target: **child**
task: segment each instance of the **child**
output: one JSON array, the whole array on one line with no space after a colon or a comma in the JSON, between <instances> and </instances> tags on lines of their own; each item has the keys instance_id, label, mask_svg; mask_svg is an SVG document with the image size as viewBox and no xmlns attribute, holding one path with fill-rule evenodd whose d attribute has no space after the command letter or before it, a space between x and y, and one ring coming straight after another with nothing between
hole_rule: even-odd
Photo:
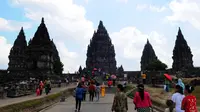
<instances>
[{"instance_id":1,"label":"child","mask_svg":"<svg viewBox=\"0 0 200 112\"><path fill-rule=\"evenodd\" d=\"M36 95L39 96L40 96L40 88L39 86L36 90Z\"/></svg>"},{"instance_id":2,"label":"child","mask_svg":"<svg viewBox=\"0 0 200 112\"><path fill-rule=\"evenodd\" d=\"M167 99L166 104L168 108L166 108L164 112L176 112L175 109L175 105L173 101L172 100L168 100Z\"/></svg>"}]
</instances>

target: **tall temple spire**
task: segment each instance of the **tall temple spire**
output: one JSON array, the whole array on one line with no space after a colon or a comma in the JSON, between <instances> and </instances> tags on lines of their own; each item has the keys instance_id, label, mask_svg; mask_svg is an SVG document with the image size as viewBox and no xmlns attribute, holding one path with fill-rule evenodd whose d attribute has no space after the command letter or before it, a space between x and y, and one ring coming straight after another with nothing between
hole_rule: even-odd
<instances>
[{"instance_id":1,"label":"tall temple spire","mask_svg":"<svg viewBox=\"0 0 200 112\"><path fill-rule=\"evenodd\" d=\"M22 27L18 35L16 40L15 41L13 46L10 51L9 57L8 70L12 73L17 71L21 71L25 70L26 66L26 62L25 64L26 59L25 52L27 48L27 43L24 32L23 27Z\"/></svg>"},{"instance_id":2,"label":"tall temple spire","mask_svg":"<svg viewBox=\"0 0 200 112\"><path fill-rule=\"evenodd\" d=\"M193 56L191 52L190 48L187 43L187 42L184 37L180 28L179 26L177 38L175 44L173 52L173 58L172 56L173 62L172 66L173 70L177 71L186 70L193 67L193 62L192 58Z\"/></svg>"},{"instance_id":3,"label":"tall temple spire","mask_svg":"<svg viewBox=\"0 0 200 112\"><path fill-rule=\"evenodd\" d=\"M14 43L14 46L22 48L26 49L24 48L27 47L27 43L26 39L23 28L22 26L21 29L17 37L17 38Z\"/></svg>"},{"instance_id":4,"label":"tall temple spire","mask_svg":"<svg viewBox=\"0 0 200 112\"><path fill-rule=\"evenodd\" d=\"M112 44L108 33L105 27L104 26L102 21L100 21L98 27L97 32L94 32L92 39L90 42L90 44L88 46L87 52L87 56L86 65L87 69L99 68L106 73L115 73L117 68L116 67L115 52L113 44Z\"/></svg>"},{"instance_id":5,"label":"tall temple spire","mask_svg":"<svg viewBox=\"0 0 200 112\"><path fill-rule=\"evenodd\" d=\"M147 43L145 45L142 53L141 62L140 61L141 65L141 69L142 71L145 70L149 63L150 64L152 61L157 60L157 57L153 48L148 39L147 38Z\"/></svg>"},{"instance_id":6,"label":"tall temple spire","mask_svg":"<svg viewBox=\"0 0 200 112\"><path fill-rule=\"evenodd\" d=\"M32 44L30 45L43 45L45 42L45 45L49 45L50 46L51 45L50 38L47 27L46 26L44 22L44 18L42 18L41 23L38 28L32 40Z\"/></svg>"}]
</instances>

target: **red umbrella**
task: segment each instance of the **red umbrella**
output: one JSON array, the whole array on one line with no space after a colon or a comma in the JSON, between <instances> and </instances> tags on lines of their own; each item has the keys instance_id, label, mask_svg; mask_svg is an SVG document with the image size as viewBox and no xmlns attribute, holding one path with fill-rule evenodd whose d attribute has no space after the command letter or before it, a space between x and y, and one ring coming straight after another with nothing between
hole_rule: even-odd
<instances>
[{"instance_id":1,"label":"red umbrella","mask_svg":"<svg viewBox=\"0 0 200 112\"><path fill-rule=\"evenodd\" d=\"M170 81L172 81L172 77L168 74L164 74L165 77Z\"/></svg>"},{"instance_id":2,"label":"red umbrella","mask_svg":"<svg viewBox=\"0 0 200 112\"><path fill-rule=\"evenodd\" d=\"M92 69L95 70L97 70L97 68Z\"/></svg>"}]
</instances>

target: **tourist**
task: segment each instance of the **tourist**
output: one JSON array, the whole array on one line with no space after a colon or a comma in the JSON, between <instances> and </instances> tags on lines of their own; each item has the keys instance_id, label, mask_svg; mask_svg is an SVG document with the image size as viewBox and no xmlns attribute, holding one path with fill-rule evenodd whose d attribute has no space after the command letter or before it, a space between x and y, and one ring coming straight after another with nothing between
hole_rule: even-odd
<instances>
[{"instance_id":1,"label":"tourist","mask_svg":"<svg viewBox=\"0 0 200 112\"><path fill-rule=\"evenodd\" d=\"M39 85L40 87L40 95L42 95L43 91L43 89L44 85L42 81L41 80Z\"/></svg>"},{"instance_id":2,"label":"tourist","mask_svg":"<svg viewBox=\"0 0 200 112\"><path fill-rule=\"evenodd\" d=\"M105 86L104 81L101 86L101 96L104 97L105 97Z\"/></svg>"},{"instance_id":3,"label":"tourist","mask_svg":"<svg viewBox=\"0 0 200 112\"><path fill-rule=\"evenodd\" d=\"M185 110L185 112L198 112L197 109L196 103L197 103L196 97L193 95L192 94L193 90L194 92L194 87L190 86L191 85L186 85L185 88L185 93L186 97L183 99L182 104L182 108L181 106L182 110Z\"/></svg>"},{"instance_id":4,"label":"tourist","mask_svg":"<svg viewBox=\"0 0 200 112\"><path fill-rule=\"evenodd\" d=\"M90 96L89 99L91 101L93 101L95 92L95 87L93 82L92 81L89 87L88 86L89 96Z\"/></svg>"},{"instance_id":5,"label":"tourist","mask_svg":"<svg viewBox=\"0 0 200 112\"><path fill-rule=\"evenodd\" d=\"M50 80L46 80L45 83L45 92L47 96L50 91Z\"/></svg>"},{"instance_id":6,"label":"tourist","mask_svg":"<svg viewBox=\"0 0 200 112\"><path fill-rule=\"evenodd\" d=\"M94 97L97 97L96 89L96 85L97 83L94 79L94 85L95 89L94 93Z\"/></svg>"},{"instance_id":7,"label":"tourist","mask_svg":"<svg viewBox=\"0 0 200 112\"><path fill-rule=\"evenodd\" d=\"M181 103L183 99L185 96L183 95L183 91L181 86L180 85L176 85L176 91L172 96L171 100L175 103L175 106L176 112L184 112L181 108Z\"/></svg>"},{"instance_id":8,"label":"tourist","mask_svg":"<svg viewBox=\"0 0 200 112\"><path fill-rule=\"evenodd\" d=\"M116 86L118 87L117 88L118 92L115 94L113 103L112 107L112 111L119 112L127 112L128 110L128 103L126 94L123 92L124 90L123 86L120 84Z\"/></svg>"},{"instance_id":9,"label":"tourist","mask_svg":"<svg viewBox=\"0 0 200 112\"><path fill-rule=\"evenodd\" d=\"M113 85L114 87L116 83L116 79L113 79Z\"/></svg>"},{"instance_id":10,"label":"tourist","mask_svg":"<svg viewBox=\"0 0 200 112\"><path fill-rule=\"evenodd\" d=\"M81 104L83 98L83 94L84 90L82 87L81 83L79 83L75 91L76 107L76 110L74 111L78 112L76 111L80 112Z\"/></svg>"},{"instance_id":11,"label":"tourist","mask_svg":"<svg viewBox=\"0 0 200 112\"><path fill-rule=\"evenodd\" d=\"M108 82L108 87L110 88L112 86L112 82L110 78Z\"/></svg>"},{"instance_id":12,"label":"tourist","mask_svg":"<svg viewBox=\"0 0 200 112\"><path fill-rule=\"evenodd\" d=\"M83 81L82 86L84 90L83 93L83 101L87 100L86 99L87 87L85 83Z\"/></svg>"},{"instance_id":13,"label":"tourist","mask_svg":"<svg viewBox=\"0 0 200 112\"><path fill-rule=\"evenodd\" d=\"M96 97L97 101L99 101L100 91L101 88L99 83L97 83L96 86Z\"/></svg>"},{"instance_id":14,"label":"tourist","mask_svg":"<svg viewBox=\"0 0 200 112\"><path fill-rule=\"evenodd\" d=\"M49 85L50 84L45 83L45 92L47 96L48 94L50 89L48 88L50 88Z\"/></svg>"},{"instance_id":15,"label":"tourist","mask_svg":"<svg viewBox=\"0 0 200 112\"><path fill-rule=\"evenodd\" d=\"M168 108L166 108L164 112L176 112L175 107L174 109L175 105L174 102L172 100L168 100L167 99L166 104Z\"/></svg>"},{"instance_id":16,"label":"tourist","mask_svg":"<svg viewBox=\"0 0 200 112\"><path fill-rule=\"evenodd\" d=\"M150 94L144 90L144 85L142 84L140 84L136 87L138 88L138 92L136 92L134 97L133 102L135 104L135 108L137 111L138 112L150 112L150 109L152 109L151 106L152 108L152 103L150 98Z\"/></svg>"},{"instance_id":17,"label":"tourist","mask_svg":"<svg viewBox=\"0 0 200 112\"><path fill-rule=\"evenodd\" d=\"M169 89L170 82L166 77L165 80L165 91L168 92L169 92L169 91L170 87Z\"/></svg>"},{"instance_id":18,"label":"tourist","mask_svg":"<svg viewBox=\"0 0 200 112\"><path fill-rule=\"evenodd\" d=\"M40 87L41 86L37 87L36 91L36 95L39 96L40 96Z\"/></svg>"},{"instance_id":19,"label":"tourist","mask_svg":"<svg viewBox=\"0 0 200 112\"><path fill-rule=\"evenodd\" d=\"M181 79L178 79L178 81L177 85L181 86L183 90L183 94L184 92L185 86Z\"/></svg>"}]
</instances>

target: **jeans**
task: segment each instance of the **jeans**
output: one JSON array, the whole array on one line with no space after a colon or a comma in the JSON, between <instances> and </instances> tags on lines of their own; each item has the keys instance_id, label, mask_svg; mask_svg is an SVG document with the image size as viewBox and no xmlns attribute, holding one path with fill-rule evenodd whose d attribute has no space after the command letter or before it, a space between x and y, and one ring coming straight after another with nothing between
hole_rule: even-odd
<instances>
[{"instance_id":1,"label":"jeans","mask_svg":"<svg viewBox=\"0 0 200 112\"><path fill-rule=\"evenodd\" d=\"M100 92L96 92L96 96L98 102L99 100Z\"/></svg>"},{"instance_id":2,"label":"jeans","mask_svg":"<svg viewBox=\"0 0 200 112\"><path fill-rule=\"evenodd\" d=\"M86 92L84 92L83 95L83 101L87 100L86 99Z\"/></svg>"},{"instance_id":3,"label":"jeans","mask_svg":"<svg viewBox=\"0 0 200 112\"><path fill-rule=\"evenodd\" d=\"M77 109L80 110L81 106L82 99L80 99L76 98L76 111Z\"/></svg>"},{"instance_id":4,"label":"jeans","mask_svg":"<svg viewBox=\"0 0 200 112\"><path fill-rule=\"evenodd\" d=\"M90 101L93 101L94 97L94 92L92 91L89 92L90 96Z\"/></svg>"},{"instance_id":5,"label":"jeans","mask_svg":"<svg viewBox=\"0 0 200 112\"><path fill-rule=\"evenodd\" d=\"M166 84L166 92L169 92L169 86L170 85Z\"/></svg>"}]
</instances>

